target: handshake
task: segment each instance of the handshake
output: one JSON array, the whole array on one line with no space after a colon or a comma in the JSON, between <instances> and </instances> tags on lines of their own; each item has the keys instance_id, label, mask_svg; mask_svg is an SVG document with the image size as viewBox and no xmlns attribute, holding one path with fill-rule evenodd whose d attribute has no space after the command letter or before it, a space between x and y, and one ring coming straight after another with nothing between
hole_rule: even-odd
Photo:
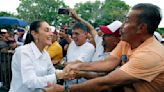
<instances>
[{"instance_id":1,"label":"handshake","mask_svg":"<svg viewBox=\"0 0 164 92\"><path fill-rule=\"evenodd\" d=\"M73 62L75 63L70 63L65 66L64 70L56 70L56 73L57 79L72 80L78 78L80 78L81 71L78 70L78 68L80 64L80 62Z\"/></svg>"}]
</instances>

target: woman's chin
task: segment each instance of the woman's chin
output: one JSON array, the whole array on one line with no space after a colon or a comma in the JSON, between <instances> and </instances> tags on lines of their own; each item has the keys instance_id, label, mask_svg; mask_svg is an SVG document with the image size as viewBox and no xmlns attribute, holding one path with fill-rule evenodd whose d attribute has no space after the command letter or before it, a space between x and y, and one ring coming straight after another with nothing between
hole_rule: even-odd
<instances>
[{"instance_id":1,"label":"woman's chin","mask_svg":"<svg viewBox=\"0 0 164 92\"><path fill-rule=\"evenodd\" d=\"M52 45L52 42L47 42L47 45Z\"/></svg>"}]
</instances>

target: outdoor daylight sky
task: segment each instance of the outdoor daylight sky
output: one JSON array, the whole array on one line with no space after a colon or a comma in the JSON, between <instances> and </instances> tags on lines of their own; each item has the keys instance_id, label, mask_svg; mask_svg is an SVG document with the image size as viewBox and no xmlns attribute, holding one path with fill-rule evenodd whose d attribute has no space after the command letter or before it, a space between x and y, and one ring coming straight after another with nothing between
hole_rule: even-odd
<instances>
[{"instance_id":1,"label":"outdoor daylight sky","mask_svg":"<svg viewBox=\"0 0 164 92\"><path fill-rule=\"evenodd\" d=\"M164 7L163 3L164 5L164 0L121 0L126 2L125 3L131 6L132 6L138 3L152 3L159 6L161 8L163 17L159 27L164 27ZM16 9L19 5L20 1L18 0L0 0L0 11L5 11L13 13L16 13ZM90 1L96 1L94 0L64 0L65 4L70 6L72 9L75 4L76 3ZM105 0L100 0L103 1Z\"/></svg>"}]
</instances>

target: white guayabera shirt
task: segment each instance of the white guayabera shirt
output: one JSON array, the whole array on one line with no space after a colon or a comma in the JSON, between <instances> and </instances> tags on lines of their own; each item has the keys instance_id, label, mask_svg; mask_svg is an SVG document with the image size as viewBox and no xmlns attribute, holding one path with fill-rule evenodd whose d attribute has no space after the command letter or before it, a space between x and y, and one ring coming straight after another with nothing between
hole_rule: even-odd
<instances>
[{"instance_id":1,"label":"white guayabera shirt","mask_svg":"<svg viewBox=\"0 0 164 92\"><path fill-rule=\"evenodd\" d=\"M34 43L35 42L30 42L32 43L22 46L18 47L15 52L12 59L12 76L11 87L9 92L41 92L41 89L47 86L47 82L51 82L56 83L56 80L55 69L52 64L51 61L51 60L48 54L45 50L42 52L39 51L39 50Z\"/></svg>"}]
</instances>

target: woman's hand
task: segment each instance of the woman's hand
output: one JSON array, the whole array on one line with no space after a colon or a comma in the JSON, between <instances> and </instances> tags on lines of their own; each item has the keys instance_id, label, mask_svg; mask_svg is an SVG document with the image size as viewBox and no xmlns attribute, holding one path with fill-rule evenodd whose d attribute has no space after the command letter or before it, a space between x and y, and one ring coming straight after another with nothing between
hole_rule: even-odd
<instances>
[{"instance_id":1,"label":"woman's hand","mask_svg":"<svg viewBox=\"0 0 164 92\"><path fill-rule=\"evenodd\" d=\"M60 85L56 84L51 84L53 83L48 82L48 87L44 88L43 91L44 92L64 92L64 87Z\"/></svg>"}]
</instances>

